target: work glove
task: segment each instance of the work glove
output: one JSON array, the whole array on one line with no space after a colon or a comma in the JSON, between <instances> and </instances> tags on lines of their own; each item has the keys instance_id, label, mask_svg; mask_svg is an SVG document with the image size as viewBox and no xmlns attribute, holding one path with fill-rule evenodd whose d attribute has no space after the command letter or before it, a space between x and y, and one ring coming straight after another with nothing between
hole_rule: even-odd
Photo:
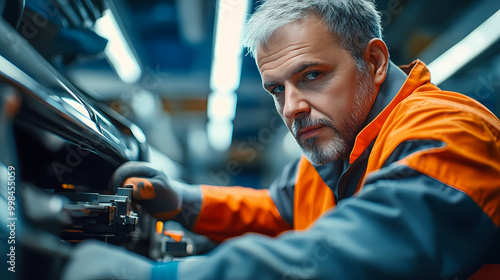
<instances>
[{"instance_id":1,"label":"work glove","mask_svg":"<svg viewBox=\"0 0 500 280\"><path fill-rule=\"evenodd\" d=\"M123 164L115 171L110 181L111 187L115 188L132 186L133 190L133 201L137 203L151 215L157 219L164 221L172 219L180 212L182 204L182 188L179 183L168 179L164 173L156 169L149 162L134 162L130 161Z\"/></svg>"},{"instance_id":2,"label":"work glove","mask_svg":"<svg viewBox=\"0 0 500 280\"><path fill-rule=\"evenodd\" d=\"M150 279L156 279L171 280L177 278L177 262L158 263L120 247L118 247L94 240L89 240L76 245L67 263L63 268L61 275L61 280L84 280L107 279L141 279L145 280Z\"/></svg>"}]
</instances>

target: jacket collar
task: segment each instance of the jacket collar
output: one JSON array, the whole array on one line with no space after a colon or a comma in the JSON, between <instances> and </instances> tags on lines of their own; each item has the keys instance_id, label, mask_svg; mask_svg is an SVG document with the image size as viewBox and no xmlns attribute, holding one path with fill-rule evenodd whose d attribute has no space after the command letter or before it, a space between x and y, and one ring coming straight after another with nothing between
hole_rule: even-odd
<instances>
[{"instance_id":1,"label":"jacket collar","mask_svg":"<svg viewBox=\"0 0 500 280\"><path fill-rule=\"evenodd\" d=\"M372 149L374 141L390 114L400 102L406 98L415 91L419 87L424 84L430 82L430 75L428 70L424 63L417 60L406 66L399 68L391 62L388 67L388 72L385 80L381 86L379 92L366 121L367 124L361 132L357 136L353 150L351 153L349 162L339 159L324 165L314 166L320 176L333 192L337 202L346 197L350 197L355 192L358 187L367 165L368 159Z\"/></svg>"},{"instance_id":2,"label":"jacket collar","mask_svg":"<svg viewBox=\"0 0 500 280\"><path fill-rule=\"evenodd\" d=\"M419 86L430 82L430 72L424 63L418 59L409 64L398 68L395 64L390 61L385 81L382 84L376 99L371 109L366 122L367 124L361 132L357 135L353 150L350 155L349 163L352 164L363 152L378 135L381 128L390 114L398 104L416 90Z\"/></svg>"}]
</instances>

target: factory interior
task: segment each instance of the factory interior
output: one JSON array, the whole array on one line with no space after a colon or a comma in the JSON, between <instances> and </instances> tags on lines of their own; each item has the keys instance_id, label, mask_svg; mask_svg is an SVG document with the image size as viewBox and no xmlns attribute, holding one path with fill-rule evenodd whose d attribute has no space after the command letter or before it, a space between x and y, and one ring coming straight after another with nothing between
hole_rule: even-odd
<instances>
[{"instance_id":1,"label":"factory interior","mask_svg":"<svg viewBox=\"0 0 500 280\"><path fill-rule=\"evenodd\" d=\"M124 188L114 189L108 183L115 169L127 161L148 161L154 163L167 177L184 183L223 186L242 186L257 189L268 189L287 164L299 158L302 151L276 111L273 99L264 89L255 59L240 44L244 22L262 1L234 0L0 0L0 106L1 206L2 223L9 224L11 209L16 215L16 274L8 272L9 250L8 237L14 230L5 226L0 232L2 255L2 279L57 279L74 245L88 239L95 239L117 245L154 260L204 254L218 246L213 241L184 229L174 222L161 222L136 209L131 200L132 192ZM407 65L418 58L429 67L433 83L443 90L460 92L480 102L499 118L500 110L500 0L375 0L375 6L380 13L384 40L390 52L390 59L397 65ZM16 182L15 205L9 202L8 182ZM176 234L182 234L182 241L176 240Z\"/></svg>"}]
</instances>

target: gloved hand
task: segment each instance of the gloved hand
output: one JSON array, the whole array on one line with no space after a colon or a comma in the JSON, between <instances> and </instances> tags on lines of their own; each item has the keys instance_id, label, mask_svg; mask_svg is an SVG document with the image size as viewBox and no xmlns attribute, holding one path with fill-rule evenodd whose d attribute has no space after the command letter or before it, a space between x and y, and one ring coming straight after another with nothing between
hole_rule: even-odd
<instances>
[{"instance_id":1,"label":"gloved hand","mask_svg":"<svg viewBox=\"0 0 500 280\"><path fill-rule=\"evenodd\" d=\"M164 221L172 219L180 212L182 204L182 191L177 182L169 180L164 173L156 169L149 162L126 162L115 171L111 179L110 184L114 187L124 187L130 184L133 186L133 200L143 207L147 212L157 219Z\"/></svg>"},{"instance_id":2,"label":"gloved hand","mask_svg":"<svg viewBox=\"0 0 500 280\"><path fill-rule=\"evenodd\" d=\"M151 260L122 248L107 244L94 240L90 240L83 242L75 247L68 262L64 267L61 274L61 280L79 280L112 279L156 279L171 280L177 278L177 262L157 263Z\"/></svg>"}]
</instances>

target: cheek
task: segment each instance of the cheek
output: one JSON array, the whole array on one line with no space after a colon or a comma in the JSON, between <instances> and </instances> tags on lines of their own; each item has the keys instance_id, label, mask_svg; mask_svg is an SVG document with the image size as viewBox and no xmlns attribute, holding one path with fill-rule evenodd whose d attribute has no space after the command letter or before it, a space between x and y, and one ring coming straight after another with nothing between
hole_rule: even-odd
<instances>
[{"instance_id":1,"label":"cheek","mask_svg":"<svg viewBox=\"0 0 500 280\"><path fill-rule=\"evenodd\" d=\"M328 92L324 92L321 96L316 102L317 108L333 120L343 119L351 110L354 104L354 100L356 93L356 84L344 83L342 84L336 84L333 86L328 88Z\"/></svg>"}]
</instances>

